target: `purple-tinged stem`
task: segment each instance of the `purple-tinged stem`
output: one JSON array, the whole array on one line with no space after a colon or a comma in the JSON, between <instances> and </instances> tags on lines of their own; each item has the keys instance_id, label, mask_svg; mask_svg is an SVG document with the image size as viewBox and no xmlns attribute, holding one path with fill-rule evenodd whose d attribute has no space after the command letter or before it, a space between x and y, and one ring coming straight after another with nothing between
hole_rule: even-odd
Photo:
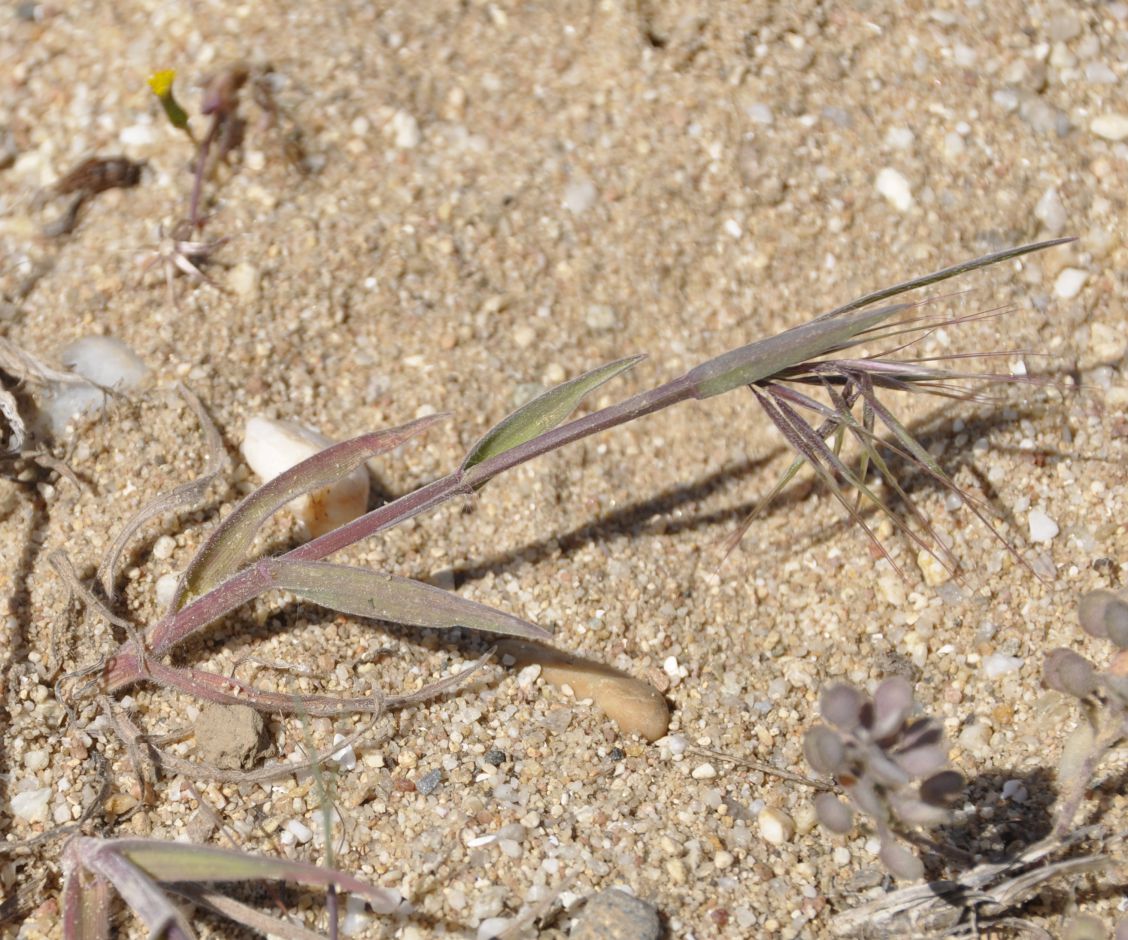
<instances>
[{"instance_id":1,"label":"purple-tinged stem","mask_svg":"<svg viewBox=\"0 0 1128 940\"><path fill-rule=\"evenodd\" d=\"M433 508L459 494L468 494L503 472L573 442L695 397L695 385L685 375L654 389L640 393L624 401L551 429L531 440L473 466L465 472L457 471L411 492L281 556L290 560L319 560L361 540ZM161 657L199 630L258 596L272 586L267 559L254 563L188 605L157 622L148 633L148 656ZM110 693L144 678L144 671L131 644L125 643L107 665L106 688Z\"/></svg>"}]
</instances>

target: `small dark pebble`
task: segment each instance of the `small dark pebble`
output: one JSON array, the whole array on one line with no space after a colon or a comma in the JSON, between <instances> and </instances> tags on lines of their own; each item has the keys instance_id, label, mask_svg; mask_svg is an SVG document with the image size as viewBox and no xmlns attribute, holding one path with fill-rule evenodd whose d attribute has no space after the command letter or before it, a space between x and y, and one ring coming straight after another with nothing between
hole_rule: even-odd
<instances>
[{"instance_id":1,"label":"small dark pebble","mask_svg":"<svg viewBox=\"0 0 1128 940\"><path fill-rule=\"evenodd\" d=\"M617 889L608 889L588 898L570 933L571 940L658 940L661 928L657 910L645 901Z\"/></svg>"},{"instance_id":2,"label":"small dark pebble","mask_svg":"<svg viewBox=\"0 0 1128 940\"><path fill-rule=\"evenodd\" d=\"M423 795L430 795L438 786L442 779L442 771L436 768L430 771L422 777L416 783L416 790Z\"/></svg>"},{"instance_id":3,"label":"small dark pebble","mask_svg":"<svg viewBox=\"0 0 1128 940\"><path fill-rule=\"evenodd\" d=\"M492 749L483 756L486 763L496 767L506 762L507 756L504 751L497 749Z\"/></svg>"},{"instance_id":4,"label":"small dark pebble","mask_svg":"<svg viewBox=\"0 0 1128 940\"><path fill-rule=\"evenodd\" d=\"M609 753L610 760L618 762L625 758L625 753L620 747L613 747Z\"/></svg>"}]
</instances>

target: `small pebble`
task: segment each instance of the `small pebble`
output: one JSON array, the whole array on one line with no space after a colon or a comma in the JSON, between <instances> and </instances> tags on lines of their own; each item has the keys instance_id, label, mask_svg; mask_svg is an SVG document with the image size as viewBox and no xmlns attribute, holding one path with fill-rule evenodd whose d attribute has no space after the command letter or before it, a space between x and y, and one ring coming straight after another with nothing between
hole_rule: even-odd
<instances>
[{"instance_id":1,"label":"small pebble","mask_svg":"<svg viewBox=\"0 0 1128 940\"><path fill-rule=\"evenodd\" d=\"M922 548L917 555L916 561L926 584L931 587L936 587L947 582L951 577L951 573L932 552Z\"/></svg>"},{"instance_id":2,"label":"small pebble","mask_svg":"<svg viewBox=\"0 0 1128 940\"><path fill-rule=\"evenodd\" d=\"M1010 779L1004 782L1002 789L1002 795L1003 799L1020 804L1027 801L1029 794L1027 789L1021 780L1014 779Z\"/></svg>"},{"instance_id":3,"label":"small pebble","mask_svg":"<svg viewBox=\"0 0 1128 940\"><path fill-rule=\"evenodd\" d=\"M442 779L442 771L437 768L430 771L416 781L416 790L423 795L429 795L436 790Z\"/></svg>"},{"instance_id":4,"label":"small pebble","mask_svg":"<svg viewBox=\"0 0 1128 940\"><path fill-rule=\"evenodd\" d=\"M119 142L126 148L144 148L150 146L156 142L157 134L152 124L135 124L123 128L119 134Z\"/></svg>"},{"instance_id":5,"label":"small pebble","mask_svg":"<svg viewBox=\"0 0 1128 940\"><path fill-rule=\"evenodd\" d=\"M179 575L175 573L167 573L158 579L155 586L155 594L158 607L165 610L172 601L174 597L179 578Z\"/></svg>"},{"instance_id":6,"label":"small pebble","mask_svg":"<svg viewBox=\"0 0 1128 940\"><path fill-rule=\"evenodd\" d=\"M966 150L966 145L963 138L957 132L951 131L945 135L943 143L943 150L945 158L951 160L955 160L963 156Z\"/></svg>"},{"instance_id":7,"label":"small pebble","mask_svg":"<svg viewBox=\"0 0 1128 940\"><path fill-rule=\"evenodd\" d=\"M168 535L162 535L153 543L152 554L155 559L162 560L168 559L173 553L176 547L176 543L174 538Z\"/></svg>"},{"instance_id":8,"label":"small pebble","mask_svg":"<svg viewBox=\"0 0 1128 940\"><path fill-rule=\"evenodd\" d=\"M48 805L53 791L49 786L44 788L22 791L11 797L11 814L17 818L22 819L30 823L45 822L48 814Z\"/></svg>"},{"instance_id":9,"label":"small pebble","mask_svg":"<svg viewBox=\"0 0 1128 940\"><path fill-rule=\"evenodd\" d=\"M488 751L483 758L486 763L496 767L506 762L507 756L504 751L495 748Z\"/></svg>"},{"instance_id":10,"label":"small pebble","mask_svg":"<svg viewBox=\"0 0 1128 940\"><path fill-rule=\"evenodd\" d=\"M1117 113L1107 113L1094 118L1090 125L1091 132L1104 139L1116 142L1128 139L1128 115Z\"/></svg>"},{"instance_id":11,"label":"small pebble","mask_svg":"<svg viewBox=\"0 0 1128 940\"><path fill-rule=\"evenodd\" d=\"M476 936L476 940L495 940L503 934L506 929L510 926L511 922L510 918L498 917L490 917L485 919L479 924Z\"/></svg>"},{"instance_id":12,"label":"small pebble","mask_svg":"<svg viewBox=\"0 0 1128 940\"><path fill-rule=\"evenodd\" d=\"M907 211L913 204L913 197L910 185L905 176L895 169L886 166L878 172L875 182L876 189L893 207L902 212Z\"/></svg>"},{"instance_id":13,"label":"small pebble","mask_svg":"<svg viewBox=\"0 0 1128 940\"><path fill-rule=\"evenodd\" d=\"M609 753L609 759L615 762L623 761L626 755L622 748L614 747Z\"/></svg>"},{"instance_id":14,"label":"small pebble","mask_svg":"<svg viewBox=\"0 0 1128 940\"><path fill-rule=\"evenodd\" d=\"M517 683L520 688L525 689L533 688L543 669L539 663L533 663L520 669L517 676Z\"/></svg>"},{"instance_id":15,"label":"small pebble","mask_svg":"<svg viewBox=\"0 0 1128 940\"><path fill-rule=\"evenodd\" d=\"M1025 661L1021 658L998 653L994 653L983 658L983 671L990 680L1020 670Z\"/></svg>"},{"instance_id":16,"label":"small pebble","mask_svg":"<svg viewBox=\"0 0 1128 940\"><path fill-rule=\"evenodd\" d=\"M796 827L793 818L785 811L776 807L766 806L758 814L757 822L762 836L770 845L784 845L794 837Z\"/></svg>"},{"instance_id":17,"label":"small pebble","mask_svg":"<svg viewBox=\"0 0 1128 940\"><path fill-rule=\"evenodd\" d=\"M694 780L703 780L716 778L717 773L715 767L709 763L703 763L694 768L691 774Z\"/></svg>"},{"instance_id":18,"label":"small pebble","mask_svg":"<svg viewBox=\"0 0 1128 940\"><path fill-rule=\"evenodd\" d=\"M607 889L588 899L575 922L569 935L572 940L656 940L660 935L660 923L657 910L651 905L623 891L616 889Z\"/></svg>"},{"instance_id":19,"label":"small pebble","mask_svg":"<svg viewBox=\"0 0 1128 940\"><path fill-rule=\"evenodd\" d=\"M592 207L598 198L598 192L590 179L582 176L578 176L571 179L566 185L563 200L563 206L574 215L580 215Z\"/></svg>"},{"instance_id":20,"label":"small pebble","mask_svg":"<svg viewBox=\"0 0 1128 940\"><path fill-rule=\"evenodd\" d=\"M774 115L770 106L763 103L753 103L746 107L745 111L750 120L758 124L765 125L771 125L774 121Z\"/></svg>"},{"instance_id":21,"label":"small pebble","mask_svg":"<svg viewBox=\"0 0 1128 940\"><path fill-rule=\"evenodd\" d=\"M887 132L884 139L885 146L890 149L903 151L911 149L915 139L915 136L911 129L904 127L892 127Z\"/></svg>"},{"instance_id":22,"label":"small pebble","mask_svg":"<svg viewBox=\"0 0 1128 940\"><path fill-rule=\"evenodd\" d=\"M357 764L357 758L352 745L348 745L332 753L331 759L337 763L340 768L347 771L355 768ZM338 733L334 735L334 745L338 744L346 740L345 736Z\"/></svg>"},{"instance_id":23,"label":"small pebble","mask_svg":"<svg viewBox=\"0 0 1128 940\"><path fill-rule=\"evenodd\" d=\"M1060 272L1055 280L1053 289L1056 296L1062 299L1072 299L1078 294L1088 278L1088 272L1077 268L1067 267Z\"/></svg>"},{"instance_id":24,"label":"small pebble","mask_svg":"<svg viewBox=\"0 0 1128 940\"><path fill-rule=\"evenodd\" d=\"M331 445L334 441L318 432L292 421L282 421L256 416L247 421L242 450L245 460L262 481L266 482ZM329 486L291 501L289 508L304 526L311 537L319 536L352 520L366 512L369 492L369 479L366 467L362 464L354 469L346 476Z\"/></svg>"},{"instance_id":25,"label":"small pebble","mask_svg":"<svg viewBox=\"0 0 1128 940\"><path fill-rule=\"evenodd\" d=\"M237 264L230 270L227 276L228 285L235 295L246 302L252 302L257 299L259 288L259 277L257 268L251 263L245 261Z\"/></svg>"},{"instance_id":26,"label":"small pebble","mask_svg":"<svg viewBox=\"0 0 1128 940\"><path fill-rule=\"evenodd\" d=\"M28 751L25 755L23 759L25 767L31 772L36 773L46 767L49 762L49 752L43 749L36 749Z\"/></svg>"},{"instance_id":27,"label":"small pebble","mask_svg":"<svg viewBox=\"0 0 1128 940\"><path fill-rule=\"evenodd\" d=\"M284 829L293 835L295 839L300 845L310 841L313 835L312 829L299 820L291 819L285 824Z\"/></svg>"},{"instance_id":28,"label":"small pebble","mask_svg":"<svg viewBox=\"0 0 1128 940\"><path fill-rule=\"evenodd\" d=\"M612 330L617 326L618 322L615 312L610 306L603 304L592 304L588 308L585 318L585 322L590 329L601 332Z\"/></svg>"},{"instance_id":29,"label":"small pebble","mask_svg":"<svg viewBox=\"0 0 1128 940\"><path fill-rule=\"evenodd\" d=\"M421 134L418 123L414 116L403 110L398 110L393 116L391 124L394 146L399 149L411 149L418 145L421 139Z\"/></svg>"},{"instance_id":30,"label":"small pebble","mask_svg":"<svg viewBox=\"0 0 1128 940\"><path fill-rule=\"evenodd\" d=\"M1066 212L1056 188L1051 186L1045 190L1034 209L1034 215L1045 227L1047 234L1057 236L1064 230L1067 222Z\"/></svg>"},{"instance_id":31,"label":"small pebble","mask_svg":"<svg viewBox=\"0 0 1128 940\"><path fill-rule=\"evenodd\" d=\"M1035 508L1028 513L1028 521L1030 537L1033 542L1040 543L1050 543L1059 533L1059 527L1056 521L1041 509Z\"/></svg>"}]
</instances>

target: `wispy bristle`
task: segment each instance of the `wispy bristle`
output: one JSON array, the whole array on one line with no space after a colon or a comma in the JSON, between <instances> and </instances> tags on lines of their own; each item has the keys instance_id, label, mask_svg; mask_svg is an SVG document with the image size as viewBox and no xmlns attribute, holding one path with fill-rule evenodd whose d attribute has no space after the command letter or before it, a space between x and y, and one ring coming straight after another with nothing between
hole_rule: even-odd
<instances>
[{"instance_id":1,"label":"wispy bristle","mask_svg":"<svg viewBox=\"0 0 1128 940\"><path fill-rule=\"evenodd\" d=\"M852 358L821 358L795 364L751 386L759 405L798 456L782 477L724 544L729 551L740 541L754 517L775 498L803 464L808 464L884 558L900 570L861 513L864 501L886 516L900 533L929 554L953 575L959 571L956 558L909 496L883 454L891 454L954 495L1024 564L1020 554L989 520L992 510L959 487L878 396L878 390L936 395L945 398L983 403L998 400L974 385L986 383L1038 382L1030 377L938 367L932 363L952 364L964 360L1009 357L1023 354L1013 350L982 353L959 353L915 358L897 356L918 345L940 328L993 319L1014 308L999 307L965 316L922 316L881 324L828 352L831 356L855 346L870 345L898 337L900 342L871 356ZM898 510L880 497L865 481L872 470L885 484L902 509ZM839 456L844 437L854 440L861 452L853 468ZM828 401L799 390L804 386L821 388ZM845 496L851 488L857 493L854 502ZM818 423L817 427L802 416L805 411ZM908 512L912 525L900 516Z\"/></svg>"}]
</instances>

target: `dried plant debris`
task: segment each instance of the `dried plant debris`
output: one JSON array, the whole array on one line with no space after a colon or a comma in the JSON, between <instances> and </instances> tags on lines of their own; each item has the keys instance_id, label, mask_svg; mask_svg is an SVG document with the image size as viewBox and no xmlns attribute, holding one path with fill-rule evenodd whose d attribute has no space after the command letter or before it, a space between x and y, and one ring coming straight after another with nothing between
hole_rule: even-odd
<instances>
[{"instance_id":1,"label":"dried plant debris","mask_svg":"<svg viewBox=\"0 0 1128 940\"><path fill-rule=\"evenodd\" d=\"M883 937L936 934L976 936L984 926L1004 927L1028 936L1049 938L1052 934L1019 916L1022 905L1035 898L1048 883L1058 884L1123 863L1126 833L1109 833L1099 826L1076 827L1075 818L1105 757L1128 739L1128 605L1124 594L1099 589L1081 597L1078 618L1085 632L1098 639L1109 639L1117 649L1104 671L1075 651L1060 647L1046 654L1043 679L1048 687L1076 699L1082 706L1085 721L1067 737L1058 773L1062 788L1056 805L1054 826L1047 837L1007 860L978 866L953 879L893 892L837 916L831 924L835 934L843 936ZM837 755L834 735L815 730L804 745L810 759L827 767ZM1095 918L1079 914L1064 924L1065 936L1107 936L1104 926L1098 935L1091 932ZM837 692L829 707L835 717L847 717L853 707L849 693ZM844 819L843 809L819 807L820 818L832 828ZM1117 926L1117 938L1128 933L1128 918Z\"/></svg>"},{"instance_id":2,"label":"dried plant debris","mask_svg":"<svg viewBox=\"0 0 1128 940\"><path fill-rule=\"evenodd\" d=\"M192 238L192 224L187 220L180 220L167 235L162 225L158 229L156 244L140 253L137 259L142 280L150 270L159 265L165 282L169 306L180 308L173 283L178 274L184 275L194 284L205 283L223 293L225 289L201 270L210 261L217 250L229 241L229 237L208 240Z\"/></svg>"},{"instance_id":3,"label":"dried plant debris","mask_svg":"<svg viewBox=\"0 0 1128 940\"><path fill-rule=\"evenodd\" d=\"M1101 872L1115 863L1110 850L1122 848L1126 833L1106 834L1097 826L1075 831L1062 840L1049 839L1030 846L1008 861L980 865L960 875L958 879L935 881L879 895L876 899L839 914L830 922L833 935L845 937L880 938L961 936L968 937L1000 936L983 929L1006 928L1014 935L1050 939L1053 935L1019 915L1024 904L1035 899L1050 882L1061 886L1086 875ZM1071 857L1070 850L1087 845L1094 849L1088 853Z\"/></svg>"},{"instance_id":4,"label":"dried plant debris","mask_svg":"<svg viewBox=\"0 0 1128 940\"><path fill-rule=\"evenodd\" d=\"M93 382L78 374L57 369L7 339L0 337L0 465L10 465L13 460L28 459L50 469L59 470L73 479L73 474L43 449L45 444L37 433L41 409L50 398L71 390L86 390L100 394Z\"/></svg>"},{"instance_id":5,"label":"dried plant debris","mask_svg":"<svg viewBox=\"0 0 1128 940\"><path fill-rule=\"evenodd\" d=\"M121 155L105 157L90 157L83 161L62 177L53 187L53 194L61 196L68 195L72 197L61 215L43 228L46 237L58 237L72 233L77 225L79 211L87 200L100 193L113 188L131 188L139 184L144 165Z\"/></svg>"},{"instance_id":6,"label":"dried plant debris","mask_svg":"<svg viewBox=\"0 0 1128 940\"><path fill-rule=\"evenodd\" d=\"M829 725L817 725L804 736L804 754L814 770L833 775L849 798L849 806L832 793L819 794L814 803L821 824L834 833L847 833L853 825L855 809L872 821L881 843L880 860L895 877L909 880L921 877L924 868L919 858L897 840L896 835L917 828L932 828L949 820L952 803L963 792L964 780L961 774L948 768L948 747L939 721L927 716L911 717L915 707L911 685L900 676L883 680L871 699L849 684L835 684L822 693L819 710Z\"/></svg>"}]
</instances>

